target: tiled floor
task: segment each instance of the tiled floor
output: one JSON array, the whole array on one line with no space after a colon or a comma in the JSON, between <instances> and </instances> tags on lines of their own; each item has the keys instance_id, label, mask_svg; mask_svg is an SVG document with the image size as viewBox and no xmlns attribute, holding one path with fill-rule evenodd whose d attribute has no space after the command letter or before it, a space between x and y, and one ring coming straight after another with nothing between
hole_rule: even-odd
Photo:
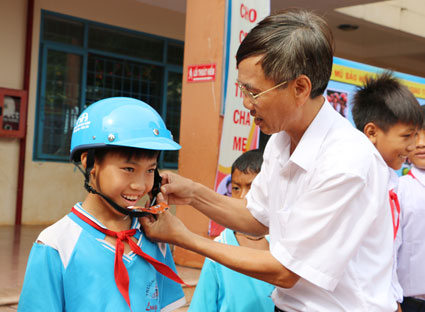
<instances>
[{"instance_id":1,"label":"tiled floor","mask_svg":"<svg viewBox=\"0 0 425 312\"><path fill-rule=\"evenodd\" d=\"M0 312L12 311L16 310L16 304L18 300L24 277L27 260L32 245L38 235L45 226L0 226Z\"/></svg>"},{"instance_id":2,"label":"tiled floor","mask_svg":"<svg viewBox=\"0 0 425 312\"><path fill-rule=\"evenodd\" d=\"M27 260L32 245L38 235L45 226L0 226L0 304L12 303L17 302L24 277Z\"/></svg>"},{"instance_id":3,"label":"tiled floor","mask_svg":"<svg viewBox=\"0 0 425 312\"><path fill-rule=\"evenodd\" d=\"M9 312L17 310L17 304L24 277L27 260L32 245L40 232L45 226L0 226L0 312ZM181 267L178 267L178 273L187 284L196 285L201 270ZM193 293L194 288L184 289L188 303ZM187 307L177 309L177 312L182 312L187 311Z\"/></svg>"}]
</instances>

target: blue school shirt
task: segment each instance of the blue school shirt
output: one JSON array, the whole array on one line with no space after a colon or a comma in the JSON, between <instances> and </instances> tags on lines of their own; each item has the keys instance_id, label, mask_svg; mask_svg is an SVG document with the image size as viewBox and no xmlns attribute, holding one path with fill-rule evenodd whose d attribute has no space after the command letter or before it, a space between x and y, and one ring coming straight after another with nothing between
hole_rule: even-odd
<instances>
[{"instance_id":1,"label":"blue school shirt","mask_svg":"<svg viewBox=\"0 0 425 312\"><path fill-rule=\"evenodd\" d=\"M115 245L110 244L104 240L105 234L90 226L71 212L53 225L42 231L37 240L43 243L34 243L29 258L23 286L17 311L103 311L131 311L117 287L114 276ZM184 294L180 285L157 272L153 266L132 251L122 256L129 276L129 293L132 311L169 312L185 304ZM176 271L173 259L168 245L153 243L144 236L137 218L133 218L131 228L137 228L136 236L137 243L145 253L164 263ZM80 203L73 207L98 224L102 225L94 217L85 212Z\"/></svg>"},{"instance_id":2,"label":"blue school shirt","mask_svg":"<svg viewBox=\"0 0 425 312\"><path fill-rule=\"evenodd\" d=\"M232 270L216 262L206 258L202 268L201 274L189 307L189 312L261 312L274 311L274 304L271 298L271 294L275 287L265 282L242 274ZM229 245L240 246L232 230L225 229L215 241Z\"/></svg>"}]
</instances>

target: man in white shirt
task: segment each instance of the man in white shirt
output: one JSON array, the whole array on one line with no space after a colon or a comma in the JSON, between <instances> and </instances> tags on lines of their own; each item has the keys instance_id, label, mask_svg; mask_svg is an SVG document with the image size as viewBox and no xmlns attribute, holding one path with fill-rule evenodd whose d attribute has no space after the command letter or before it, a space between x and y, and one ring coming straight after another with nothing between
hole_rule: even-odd
<instances>
[{"instance_id":1,"label":"man in white shirt","mask_svg":"<svg viewBox=\"0 0 425 312\"><path fill-rule=\"evenodd\" d=\"M356 130L325 101L323 94L331 74L333 51L332 33L324 20L305 10L291 9L268 17L257 25L245 38L237 52L238 84L245 96L243 103L263 132L272 135L266 147L262 168L245 200L222 196L202 185L172 173L163 174L162 192L170 203L191 205L215 221L236 231L260 236L270 232L270 249L266 251L220 244L190 232L179 220L167 212L156 220L145 218L142 221L146 234L154 240L166 241L199 253L241 273L266 281L277 286L273 296L277 311L394 311L397 307L391 295L392 240L391 214L387 208L388 198L387 189L388 171L384 162L368 139Z\"/></svg>"}]
</instances>

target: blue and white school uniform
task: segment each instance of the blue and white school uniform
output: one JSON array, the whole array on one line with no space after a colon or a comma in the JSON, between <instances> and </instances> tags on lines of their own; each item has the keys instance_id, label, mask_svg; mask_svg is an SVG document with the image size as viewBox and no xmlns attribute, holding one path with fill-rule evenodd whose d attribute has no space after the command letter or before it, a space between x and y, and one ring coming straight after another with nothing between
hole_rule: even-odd
<instances>
[{"instance_id":1,"label":"blue and white school uniform","mask_svg":"<svg viewBox=\"0 0 425 312\"><path fill-rule=\"evenodd\" d=\"M42 232L33 246L29 258L24 282L19 304L17 311L131 311L117 287L114 277L114 269L115 247L104 240L106 235L87 224L72 212ZM132 311L159 311L164 312L171 311L181 306L186 302L180 285L157 272L152 265L131 251L122 257L129 275L129 293ZM139 221L134 217L131 228L138 229L134 236L137 240L137 245L147 254L169 266L175 271L175 265L168 245L154 243L148 240L143 234ZM103 228L99 221L85 211L79 202L73 207L78 211Z\"/></svg>"},{"instance_id":2,"label":"blue and white school uniform","mask_svg":"<svg viewBox=\"0 0 425 312\"><path fill-rule=\"evenodd\" d=\"M191 301L189 312L265 312L274 310L274 304L271 298L271 294L275 287L269 283L253 278L232 270L206 257L201 273L200 278ZM226 229L214 240L223 243L235 246L240 246L232 230Z\"/></svg>"}]
</instances>

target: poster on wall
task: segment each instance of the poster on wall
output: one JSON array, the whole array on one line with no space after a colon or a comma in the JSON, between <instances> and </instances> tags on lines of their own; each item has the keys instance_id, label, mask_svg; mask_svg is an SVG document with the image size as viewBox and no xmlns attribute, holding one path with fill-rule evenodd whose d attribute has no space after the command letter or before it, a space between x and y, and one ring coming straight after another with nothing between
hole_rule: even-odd
<instances>
[{"instance_id":1,"label":"poster on wall","mask_svg":"<svg viewBox=\"0 0 425 312\"><path fill-rule=\"evenodd\" d=\"M259 130L253 121L248 110L243 107L242 100L242 94L236 82L237 77L236 56L237 49L249 31L260 21L270 14L270 0L228 0L226 3L226 22L225 45L223 77L223 85L222 114L224 114L223 125L215 184L215 190L220 193L230 196L231 194L230 176L231 166L234 160L244 152L253 149L258 148L259 140ZM209 236L217 236L225 228L210 220L209 231Z\"/></svg>"},{"instance_id":2,"label":"poster on wall","mask_svg":"<svg viewBox=\"0 0 425 312\"><path fill-rule=\"evenodd\" d=\"M354 126L351 110L353 97L358 87L363 85L366 77L378 74L384 71L385 69L347 60L340 58L334 57L332 72L330 81L324 95L332 106L342 115L348 119ZM421 105L425 105L425 78L402 73L398 72L394 72L394 76L398 78L403 84L407 86L417 99ZM404 174L410 169L410 165L407 161L397 173L400 175Z\"/></svg>"}]
</instances>

